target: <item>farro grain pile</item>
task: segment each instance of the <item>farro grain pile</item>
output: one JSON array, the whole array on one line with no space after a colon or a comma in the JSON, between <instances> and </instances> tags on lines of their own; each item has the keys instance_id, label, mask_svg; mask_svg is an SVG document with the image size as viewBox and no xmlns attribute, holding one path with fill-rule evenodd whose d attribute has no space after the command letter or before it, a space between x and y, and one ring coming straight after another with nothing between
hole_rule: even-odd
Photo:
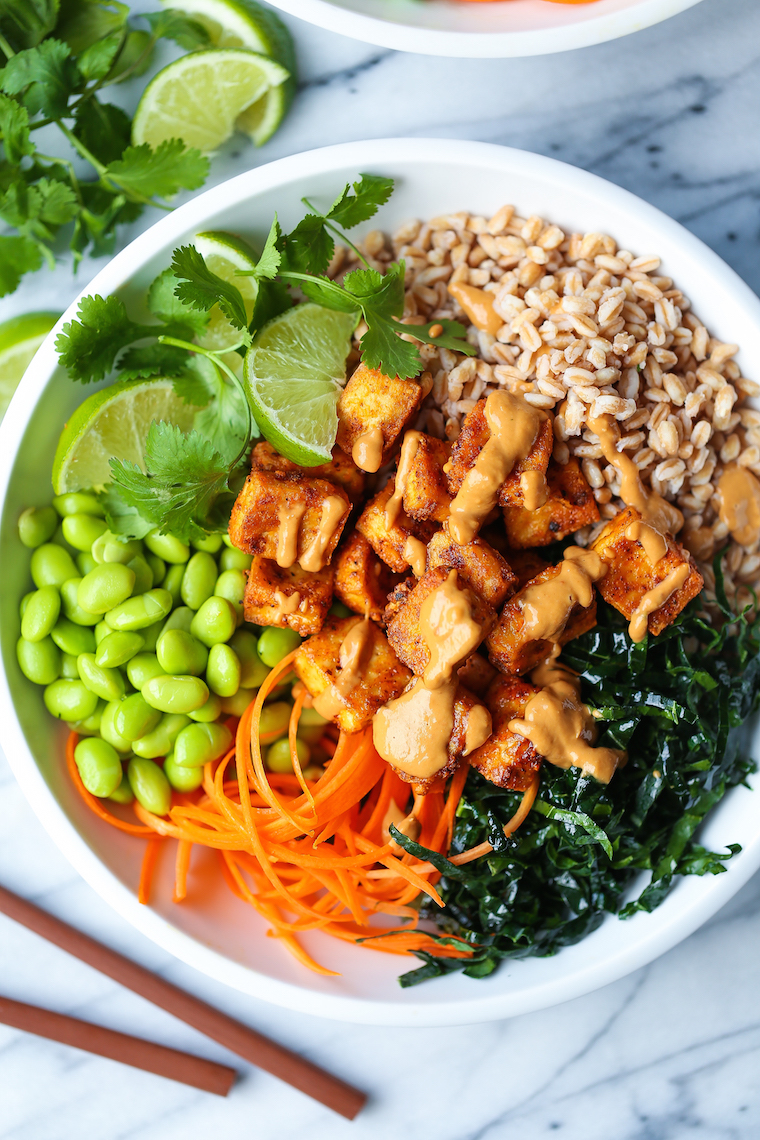
<instances>
[{"instance_id":1,"label":"farro grain pile","mask_svg":"<svg viewBox=\"0 0 760 1140\"><path fill-rule=\"evenodd\" d=\"M522 394L529 403L554 412L556 460L578 456L605 520L620 510L618 472L604 461L597 438L586 425L590 418L605 413L613 415L622 429L619 447L631 453L644 481L683 511L685 524L679 538L696 555L710 595L715 585L709 558L729 537L714 495L724 466L734 461L760 476L760 412L745 406L746 397L760 395L760 384L743 377L733 358L739 347L713 339L672 279L659 275L660 258L619 249L611 236L599 233L568 234L537 216L519 217L512 206L503 206L491 219L462 212L402 225L390 238L377 229L366 236L363 248L369 262L381 270L390 259L406 259L406 324L453 317L468 325L468 341L479 350L476 358L423 344L418 347L433 380L418 426L437 436L456 440L462 419L483 396L500 387ZM450 282L463 282L494 293L494 309L504 322L495 337L472 326L446 289ZM730 541L725 587L743 605L760 582L760 551ZM340 248L330 270L334 276L351 267L355 254ZM577 533L577 541L587 544L598 527Z\"/></svg>"}]
</instances>

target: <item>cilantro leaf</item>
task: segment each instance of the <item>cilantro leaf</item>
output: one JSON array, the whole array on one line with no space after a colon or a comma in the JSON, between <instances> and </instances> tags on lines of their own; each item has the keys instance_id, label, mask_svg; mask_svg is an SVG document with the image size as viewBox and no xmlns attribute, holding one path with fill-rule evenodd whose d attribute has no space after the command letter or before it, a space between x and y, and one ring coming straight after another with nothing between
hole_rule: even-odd
<instances>
[{"instance_id":1,"label":"cilantro leaf","mask_svg":"<svg viewBox=\"0 0 760 1140\"><path fill-rule=\"evenodd\" d=\"M129 348L119 363L119 380L126 380L152 377L154 376L179 377L186 368L189 360L187 352L174 346L156 343L148 345ZM151 330L146 326L142 331L144 336Z\"/></svg>"},{"instance_id":2,"label":"cilantro leaf","mask_svg":"<svg viewBox=\"0 0 760 1140\"><path fill-rule=\"evenodd\" d=\"M142 13L141 18L146 20L150 25L152 36L156 39L163 38L172 40L186 50L191 50L211 46L211 38L208 31L204 25L176 9L168 8L159 12L147 13Z\"/></svg>"},{"instance_id":3,"label":"cilantro leaf","mask_svg":"<svg viewBox=\"0 0 760 1140\"><path fill-rule=\"evenodd\" d=\"M257 280L269 280L275 277L279 268L282 257L279 247L282 235L276 212L274 219L261 254L254 269L247 274L255 276Z\"/></svg>"},{"instance_id":4,"label":"cilantro leaf","mask_svg":"<svg viewBox=\"0 0 760 1140\"><path fill-rule=\"evenodd\" d=\"M154 528L154 524L144 518L135 507L124 501L121 496L118 489L113 483L108 483L98 496L105 511L106 519L109 529L114 533L129 538L142 539Z\"/></svg>"},{"instance_id":5,"label":"cilantro leaf","mask_svg":"<svg viewBox=\"0 0 760 1140\"><path fill-rule=\"evenodd\" d=\"M8 61L4 68L0 70L0 86L5 93L11 95L23 95L23 102L31 114L42 111L48 118L57 119L66 114L69 98L81 83L81 77L68 45L54 38L48 38L35 47L20 52Z\"/></svg>"},{"instance_id":6,"label":"cilantro leaf","mask_svg":"<svg viewBox=\"0 0 760 1140\"><path fill-rule=\"evenodd\" d=\"M209 160L196 149L186 147L182 140L173 139L162 142L154 151L147 143L126 149L120 159L110 163L106 169L106 176L112 179L122 188L147 197L173 197L181 189L197 190L203 183L209 171Z\"/></svg>"},{"instance_id":7,"label":"cilantro leaf","mask_svg":"<svg viewBox=\"0 0 760 1140\"><path fill-rule=\"evenodd\" d=\"M39 269L42 263L42 253L38 245L26 236L0 236L0 297L13 292L18 286L22 276L27 273Z\"/></svg>"},{"instance_id":8,"label":"cilantro leaf","mask_svg":"<svg viewBox=\"0 0 760 1140\"><path fill-rule=\"evenodd\" d=\"M77 66L87 82L102 80L108 75L124 43L124 37L121 31L115 31L88 46L77 58Z\"/></svg>"},{"instance_id":9,"label":"cilantro leaf","mask_svg":"<svg viewBox=\"0 0 760 1140\"><path fill-rule=\"evenodd\" d=\"M379 207L388 201L394 189L394 179L370 174L361 174L358 182L353 183L353 195L347 185L325 216L342 228L349 229L372 217L377 211Z\"/></svg>"},{"instance_id":10,"label":"cilantro leaf","mask_svg":"<svg viewBox=\"0 0 760 1140\"><path fill-rule=\"evenodd\" d=\"M5 30L13 46L19 48L30 48L35 46L54 29L58 15L58 0L2 0L0 7L0 28Z\"/></svg>"},{"instance_id":11,"label":"cilantro leaf","mask_svg":"<svg viewBox=\"0 0 760 1140\"><path fill-rule=\"evenodd\" d=\"M258 437L259 432L253 423L245 396L239 385L226 380L211 360L202 356L196 356L192 362L192 370L211 393L212 397L195 417L194 429L212 444L217 452L231 464L242 449L251 433Z\"/></svg>"},{"instance_id":12,"label":"cilantro leaf","mask_svg":"<svg viewBox=\"0 0 760 1140\"><path fill-rule=\"evenodd\" d=\"M247 331L248 320L242 296L236 286L224 280L208 268L203 257L191 244L174 250L171 270L179 280L174 293L184 303L194 309L209 312L217 302L221 310L235 328Z\"/></svg>"},{"instance_id":13,"label":"cilantro leaf","mask_svg":"<svg viewBox=\"0 0 760 1140\"><path fill-rule=\"evenodd\" d=\"M358 269L346 274L343 283L345 290L357 299L363 308L371 307L372 313L386 318L403 316L404 307L404 262L390 264L384 276L374 269Z\"/></svg>"},{"instance_id":14,"label":"cilantro leaf","mask_svg":"<svg viewBox=\"0 0 760 1140\"><path fill-rule=\"evenodd\" d=\"M285 312L294 305L294 301L285 283L280 279L270 280L264 279L259 282L259 286L254 305L250 326L250 330L253 335L269 321Z\"/></svg>"},{"instance_id":15,"label":"cilantro leaf","mask_svg":"<svg viewBox=\"0 0 760 1140\"><path fill-rule=\"evenodd\" d=\"M323 216L310 213L306 215L288 235L282 239L282 263L284 268L292 271L316 275L325 273L333 255L335 246L333 239L325 227Z\"/></svg>"},{"instance_id":16,"label":"cilantro leaf","mask_svg":"<svg viewBox=\"0 0 760 1140\"><path fill-rule=\"evenodd\" d=\"M130 144L131 122L128 115L118 106L108 103L102 103L93 97L79 103L76 110L73 130L75 135L92 154L104 165L115 162Z\"/></svg>"},{"instance_id":17,"label":"cilantro leaf","mask_svg":"<svg viewBox=\"0 0 760 1140\"><path fill-rule=\"evenodd\" d=\"M0 94L0 131L7 161L17 166L22 157L28 156L34 152L34 147L30 141L28 112L22 105L5 95Z\"/></svg>"},{"instance_id":18,"label":"cilantro leaf","mask_svg":"<svg viewBox=\"0 0 760 1140\"><path fill-rule=\"evenodd\" d=\"M360 342L362 360L370 369L380 369L385 375L398 377L402 379L410 379L418 375L422 368L421 359L418 351L414 345L401 339L393 322L381 318L371 321L367 320L368 327ZM397 326L405 330L407 326Z\"/></svg>"},{"instance_id":19,"label":"cilantro leaf","mask_svg":"<svg viewBox=\"0 0 760 1140\"><path fill-rule=\"evenodd\" d=\"M441 319L421 325L404 326L406 331L422 342L450 349L468 355L476 355L478 350L466 341L467 329L460 322L449 319ZM442 327L443 331L434 337L429 333L434 326Z\"/></svg>"},{"instance_id":20,"label":"cilantro leaf","mask_svg":"<svg viewBox=\"0 0 760 1140\"><path fill-rule=\"evenodd\" d=\"M124 303L117 297L112 295L105 299L97 295L82 298L79 307L76 320L66 323L55 340L60 362L68 371L72 379L85 383L90 381L103 379L113 369L118 355L124 348L146 335L146 327L134 323L128 316Z\"/></svg>"},{"instance_id":21,"label":"cilantro leaf","mask_svg":"<svg viewBox=\"0 0 760 1140\"><path fill-rule=\"evenodd\" d=\"M187 339L202 335L206 330L209 318L206 312L197 310L182 302L175 292L179 280L171 269L166 269L156 277L149 288L147 302L151 313L166 325L176 329L174 335L181 336L183 332Z\"/></svg>"}]
</instances>

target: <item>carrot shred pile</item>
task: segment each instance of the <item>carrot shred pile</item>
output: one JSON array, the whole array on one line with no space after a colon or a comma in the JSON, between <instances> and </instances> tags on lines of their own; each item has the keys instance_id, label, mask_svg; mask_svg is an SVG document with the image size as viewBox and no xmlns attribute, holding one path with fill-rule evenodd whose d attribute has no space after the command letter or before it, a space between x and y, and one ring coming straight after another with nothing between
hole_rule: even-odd
<instances>
[{"instance_id":1,"label":"carrot shred pile","mask_svg":"<svg viewBox=\"0 0 760 1140\"><path fill-rule=\"evenodd\" d=\"M273 669L238 722L233 747L223 758L205 766L202 787L194 794L174 794L168 817L155 816L135 801L131 806L138 824L115 815L84 788L74 760L75 732L68 737L66 756L71 779L87 806L106 822L130 834L149 837L140 875L138 898L147 904L160 847L169 838L177 841L173 900L184 901L193 845L217 850L223 879L236 896L254 908L270 924L270 930L304 966L320 974L336 973L315 961L297 937L317 929L345 941L404 956L421 949L439 957L467 958L475 948L441 943L418 927L419 913L413 905L421 893L444 906L435 884L441 876L431 863L412 857L387 838L386 821L393 802L399 811L407 811L412 790L375 751L370 727L355 735L340 734L324 773L315 781L303 775L296 751L296 733L304 694L296 696L288 730L294 774L267 773L262 759L258 728L264 702L290 668L292 653ZM420 825L419 844L445 855L451 842L457 808L469 770L463 764L446 786L443 780L415 802L415 815ZM504 832L515 831L530 810L539 783L536 779ZM452 862L465 863L493 849L489 843L452 857Z\"/></svg>"}]
</instances>

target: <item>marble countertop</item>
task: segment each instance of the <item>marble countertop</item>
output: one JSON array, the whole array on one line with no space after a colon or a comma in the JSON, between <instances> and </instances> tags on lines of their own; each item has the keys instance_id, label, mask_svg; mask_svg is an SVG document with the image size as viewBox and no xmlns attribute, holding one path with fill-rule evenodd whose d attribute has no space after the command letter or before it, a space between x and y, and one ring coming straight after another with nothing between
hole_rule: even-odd
<instances>
[{"instance_id":1,"label":"marble countertop","mask_svg":"<svg viewBox=\"0 0 760 1140\"><path fill-rule=\"evenodd\" d=\"M0 1026L0 1139L8 1140L205 1140L210 1134L230 1140L352 1137L368 1140L401 1132L428 1140L533 1140L554 1136L577 1140L744 1140L760 1136L760 958L760 878L750 882L711 922L656 963L593 994L549 1010L499 1023L452 1029L390 1029L349 1026L282 1011L206 979L161 951L126 924L83 883L44 833L0 755L0 882L370 1092L370 1105L352 1125L343 1121L15 925L0 917L0 992L237 1066L242 1076L226 1101ZM619 183L658 206L696 232L760 293L760 6L756 0L706 0L683 15L622 40L546 59L452 61L394 53L337 37L289 18L301 64L302 92L282 130L259 154L234 140L213 163L212 183L276 157L344 140L399 135L470 138L508 144L561 158ZM0 301L0 319L35 308L64 308L104 262L85 260L74 280L66 263L27 279L17 293ZM123 244L154 219L148 216L121 236Z\"/></svg>"}]
</instances>

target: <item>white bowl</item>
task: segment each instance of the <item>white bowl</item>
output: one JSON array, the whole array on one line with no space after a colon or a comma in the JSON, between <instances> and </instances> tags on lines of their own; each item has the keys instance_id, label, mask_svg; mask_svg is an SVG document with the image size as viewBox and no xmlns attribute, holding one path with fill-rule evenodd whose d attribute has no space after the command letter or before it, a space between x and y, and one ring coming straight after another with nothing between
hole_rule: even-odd
<instances>
[{"instance_id":1,"label":"white bowl","mask_svg":"<svg viewBox=\"0 0 760 1140\"><path fill-rule=\"evenodd\" d=\"M308 946L318 959L343 972L339 978L315 976L294 961L275 939L265 937L265 924L217 879L218 889L191 884L191 898L180 907L171 903L172 858L166 854L150 908L139 905L135 893L143 844L108 827L86 809L70 785L63 763L63 730L45 713L39 689L21 677L15 658L18 600L28 588L28 553L17 539L16 520L23 507L50 501L49 470L61 424L87 393L58 368L52 332L35 358L0 428L0 562L3 572L0 612L3 669L0 679L0 731L3 748L30 803L48 832L90 885L138 929L177 957L233 987L293 1009L355 1022L401 1025L455 1024L497 1019L564 1001L609 983L657 957L696 929L745 883L760 864L760 798L746 787L735 788L709 817L702 840L717 851L736 841L744 848L721 876L681 880L658 911L623 922L610 915L595 933L552 958L507 962L485 981L453 975L404 991L396 983L397 974L415 962L339 943L317 932L306 936ZM207 192L165 217L114 258L84 292L138 298L154 275L168 264L172 249L203 229L232 229L263 242L275 209L287 229L302 215L301 196L328 204L346 182L365 170L396 177L397 190L374 222L391 229L410 216L428 217L465 208L488 216L504 203L515 203L524 215L538 214L570 230L607 231L635 254L656 252L715 336L742 345L739 362L760 360L760 302L730 268L685 229L633 195L597 177L548 158L483 143L406 139L349 143L286 158L248 172ZM195 849L193 868L211 862L211 855ZM74 316L74 304L61 320Z\"/></svg>"},{"instance_id":2,"label":"white bowl","mask_svg":"<svg viewBox=\"0 0 760 1140\"><path fill-rule=\"evenodd\" d=\"M472 58L500 58L549 54L606 42L656 24L691 7L701 0L597 0L596 4L550 3L545 0L501 0L484 3L461 2L457 0L270 0L276 7L308 22L343 35L391 49L429 55Z\"/></svg>"}]
</instances>

